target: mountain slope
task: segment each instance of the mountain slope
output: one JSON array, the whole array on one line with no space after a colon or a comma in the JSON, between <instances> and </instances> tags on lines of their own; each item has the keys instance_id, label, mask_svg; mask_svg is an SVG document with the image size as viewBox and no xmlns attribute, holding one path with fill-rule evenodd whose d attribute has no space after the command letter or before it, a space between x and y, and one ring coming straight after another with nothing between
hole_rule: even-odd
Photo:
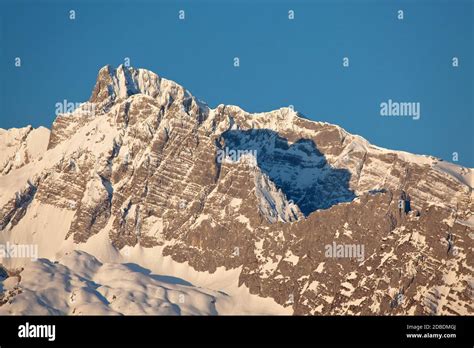
<instances>
[{"instance_id":1,"label":"mountain slope","mask_svg":"<svg viewBox=\"0 0 474 348\"><path fill-rule=\"evenodd\" d=\"M457 314L474 313L471 298L473 289L472 226L472 169L444 163L435 158L379 148L337 126L308 120L287 107L267 113L250 114L235 106L219 105L213 110L179 85L144 69L106 67L101 69L90 100L72 113L59 115L53 124L46 152L0 176L0 242L38 244L40 256L53 260L61 258L67 251L83 248L93 237L102 236L111 244L108 256L115 263L130 248L154 249L180 263L186 263L196 271L214 273L217 269L240 270L234 282L247 287L251 293L270 298L298 314ZM334 244L364 246L364 258L326 256L326 246ZM1 262L10 269L23 266L25 260L4 258ZM151 261L142 258L140 264Z\"/></svg>"},{"instance_id":2,"label":"mountain slope","mask_svg":"<svg viewBox=\"0 0 474 348\"><path fill-rule=\"evenodd\" d=\"M50 131L43 127L36 129L30 126L18 129L14 128L8 130L0 129L0 175L6 175L13 169L19 168L30 161L37 159L47 149Z\"/></svg>"}]
</instances>

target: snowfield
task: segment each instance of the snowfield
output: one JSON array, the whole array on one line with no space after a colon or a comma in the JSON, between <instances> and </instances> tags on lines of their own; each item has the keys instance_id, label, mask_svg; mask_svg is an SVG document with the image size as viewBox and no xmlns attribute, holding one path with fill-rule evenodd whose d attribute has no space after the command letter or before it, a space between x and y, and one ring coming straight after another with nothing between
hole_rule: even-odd
<instances>
[{"instance_id":1,"label":"snowfield","mask_svg":"<svg viewBox=\"0 0 474 348\"><path fill-rule=\"evenodd\" d=\"M0 315L230 315L235 314L258 315L292 315L292 310L279 305L269 298L264 298L250 294L245 286L238 286L237 282L240 270L227 270L220 268L214 273L198 272L185 263L177 263L169 257L162 257L162 248L126 247L119 251L112 246L104 230L90 239L87 243L76 245L70 239L57 246L59 250L52 259L41 258L35 261L22 261L24 268L19 275L0 280L0 291L4 297L0 301Z\"/></svg>"},{"instance_id":2,"label":"snowfield","mask_svg":"<svg viewBox=\"0 0 474 348\"><path fill-rule=\"evenodd\" d=\"M75 315L88 314L109 315L118 314L141 315L149 314L160 315L191 315L195 314L208 315L217 314L215 303L217 294L206 293L195 287L160 281L160 277L149 274L146 270L135 264L102 263L91 255L84 252L74 251L67 255L59 262L52 262L46 259L40 259L27 265L21 274L21 284L18 277L11 277L4 281L3 287L6 291L6 297L16 291L20 292L6 304L0 307L0 314L66 315Z\"/></svg>"},{"instance_id":3,"label":"snowfield","mask_svg":"<svg viewBox=\"0 0 474 348\"><path fill-rule=\"evenodd\" d=\"M224 292L199 287L177 277L158 275L135 263L103 263L93 256L83 251L75 250L67 253L58 261L43 259L28 263L19 276L12 276L0 282L0 290L3 291L5 304L0 307L0 315L210 315L239 313L244 314L291 314L288 310L275 304L269 299L264 299L248 294L244 288L239 289L235 287L232 296ZM223 277L214 277L213 282Z\"/></svg>"}]
</instances>

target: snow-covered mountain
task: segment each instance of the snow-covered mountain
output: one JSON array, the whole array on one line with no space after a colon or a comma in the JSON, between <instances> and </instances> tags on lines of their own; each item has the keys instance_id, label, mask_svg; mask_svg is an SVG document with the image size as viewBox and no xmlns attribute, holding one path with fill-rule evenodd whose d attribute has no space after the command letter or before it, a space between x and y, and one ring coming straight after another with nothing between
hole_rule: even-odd
<instances>
[{"instance_id":1,"label":"snow-covered mountain","mask_svg":"<svg viewBox=\"0 0 474 348\"><path fill-rule=\"evenodd\" d=\"M49 130L43 127L36 129L30 126L18 129L10 129L8 130L0 129L0 175L6 175L13 169L18 168L29 162L38 159L47 148L49 140Z\"/></svg>"},{"instance_id":2,"label":"snow-covered mountain","mask_svg":"<svg viewBox=\"0 0 474 348\"><path fill-rule=\"evenodd\" d=\"M265 113L248 113L236 106L220 105L212 109L181 86L144 69L102 67L90 100L72 113L58 115L50 131L43 129L0 130L0 243L37 244L40 260L32 263L23 258L0 258L11 276L3 281L4 293L0 313L92 313L227 314L231 313L360 314L473 314L473 283L473 170L430 157L379 148L337 126L308 120L288 107ZM363 247L363 257L328 257L327 245ZM176 301L176 294L184 294L184 302Z\"/></svg>"}]
</instances>

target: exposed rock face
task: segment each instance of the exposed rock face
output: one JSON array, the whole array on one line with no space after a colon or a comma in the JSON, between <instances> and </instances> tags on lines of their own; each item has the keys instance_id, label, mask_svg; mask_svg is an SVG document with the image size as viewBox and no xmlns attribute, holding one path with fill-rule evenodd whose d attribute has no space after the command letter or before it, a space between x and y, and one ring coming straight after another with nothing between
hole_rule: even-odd
<instances>
[{"instance_id":1,"label":"exposed rock face","mask_svg":"<svg viewBox=\"0 0 474 348\"><path fill-rule=\"evenodd\" d=\"M83 243L104 230L116 248L138 245L146 247L164 246L164 253L179 262L187 262L198 271L214 272L217 267L242 268L239 283L247 286L253 293L274 298L278 303L293 307L296 314L472 314L473 275L472 238L472 170L442 162L434 158L378 148L334 125L311 121L287 108L266 113L250 114L235 106L219 106L212 110L177 84L145 70L120 67L116 70L108 66L101 69L91 98L84 108L71 114L59 115L53 125L47 153L33 166L19 168L0 179L0 237L11 238L24 220L34 225L36 220L28 215L32 203L53 207L73 217L62 232L76 243Z\"/></svg>"}]
</instances>

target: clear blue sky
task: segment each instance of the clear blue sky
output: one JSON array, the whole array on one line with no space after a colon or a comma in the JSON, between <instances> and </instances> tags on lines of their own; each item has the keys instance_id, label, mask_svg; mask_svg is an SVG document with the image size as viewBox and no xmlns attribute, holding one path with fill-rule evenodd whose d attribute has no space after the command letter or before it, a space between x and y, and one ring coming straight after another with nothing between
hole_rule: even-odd
<instances>
[{"instance_id":1,"label":"clear blue sky","mask_svg":"<svg viewBox=\"0 0 474 348\"><path fill-rule=\"evenodd\" d=\"M176 81L213 107L221 103L238 105L251 112L267 111L291 104L308 118L337 124L379 146L438 156L451 162L453 152L459 152L459 163L474 167L473 117L474 41L473 37L474 13L472 0L394 1L297 1L134 1L132 5L124 1L3 1L0 8L1 69L0 74L0 127L50 126L55 116L55 104L62 101L81 102L89 98L99 68L107 64L118 66L128 56L132 66L149 69L162 76ZM380 117L380 103L388 100L421 102L421 119ZM14 57L22 57L22 68L14 68ZM342 57L350 57L350 68L342 68ZM453 56L459 57L459 67L454 69L450 63ZM241 68L233 68L233 57L240 57ZM182 22L178 18L179 9L186 10L186 19ZM404 21L397 20L397 9L404 9ZM69 20L69 9L76 10L76 20ZM295 10L295 20L288 20L289 9Z\"/></svg>"}]
</instances>

